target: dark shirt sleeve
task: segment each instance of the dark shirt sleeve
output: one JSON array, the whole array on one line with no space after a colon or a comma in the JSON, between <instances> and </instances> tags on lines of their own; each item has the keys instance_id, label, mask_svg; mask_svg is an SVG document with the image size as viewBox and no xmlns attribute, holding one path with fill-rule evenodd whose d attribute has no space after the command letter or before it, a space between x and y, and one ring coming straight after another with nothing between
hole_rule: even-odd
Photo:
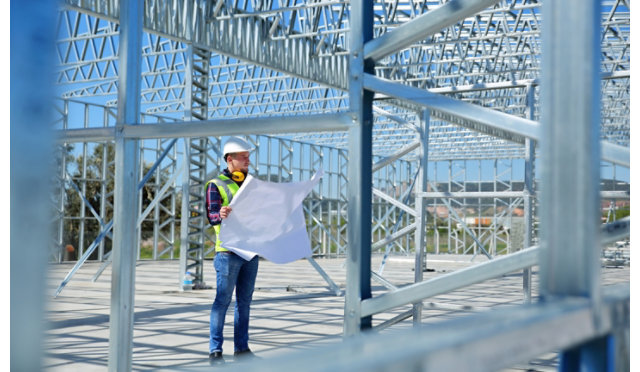
<instances>
[{"instance_id":1,"label":"dark shirt sleeve","mask_svg":"<svg viewBox=\"0 0 640 372\"><path fill-rule=\"evenodd\" d=\"M207 187L206 194L206 203L207 217L211 225L217 225L221 223L220 211L222 204L222 198L219 191L217 186L211 181Z\"/></svg>"}]
</instances>

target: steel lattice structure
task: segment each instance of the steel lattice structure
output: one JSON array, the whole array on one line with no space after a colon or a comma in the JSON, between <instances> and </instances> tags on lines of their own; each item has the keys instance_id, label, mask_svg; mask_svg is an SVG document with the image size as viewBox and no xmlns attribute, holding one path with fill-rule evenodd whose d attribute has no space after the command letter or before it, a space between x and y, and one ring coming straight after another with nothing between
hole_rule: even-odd
<instances>
[{"instance_id":1,"label":"steel lattice structure","mask_svg":"<svg viewBox=\"0 0 640 372\"><path fill-rule=\"evenodd\" d=\"M151 241L151 259L175 259L180 249L181 274L191 269L198 285L206 285L201 263L212 254L213 237L203 220L204 183L221 167L220 148L225 135L244 134L254 143L253 173L265 179L283 182L303 180L322 167L327 175L304 205L314 254L341 257L353 255L354 244L374 252L416 254L416 284L420 281L425 251L514 256L506 267L530 270L533 254L519 251L537 242L536 147L543 136L539 123L543 115L541 99L544 15L541 1L513 0L363 1L148 0L124 12L118 0L64 0L57 19L56 63L57 115L54 128L58 130L59 156L56 166L55 211L56 223L50 260L62 261L67 226L78 230L78 267L88 258L121 264L125 259L110 257L113 222L127 214L113 207L133 197L117 187L125 177L117 170L132 167L138 178L135 227L117 233L135 243L138 260L143 240ZM599 39L600 138L603 162L629 167L630 137L630 8L628 0L601 1ZM345 335L371 326L371 315L385 310L385 301L366 298L368 263L352 260L347 268L350 278L345 307ZM64 203L71 193L80 199L81 210L71 213ZM139 38L121 39L127 27L141 27ZM69 151L77 151L78 169L68 169ZM411 314L404 315L420 322L421 307L416 304ZM125 91L140 98L139 107L130 106ZM126 59L139 54L139 64L121 65ZM90 199L88 189L96 190L99 208ZM489 183L481 175L489 168L494 176ZM383 265L373 278L384 283ZM95 164L88 160L92 151L101 156ZM613 193L608 198L628 198L628 193ZM525 297L531 294L525 271ZM122 21L133 14L142 22ZM337 294L335 284L317 267ZM136 154L137 160L122 157L122 153ZM513 175L515 168L522 168L523 177ZM114 366L128 363L115 356Z\"/></svg>"},{"instance_id":2,"label":"steel lattice structure","mask_svg":"<svg viewBox=\"0 0 640 372\"><path fill-rule=\"evenodd\" d=\"M185 42L205 46L213 51L209 79L209 117L250 117L258 115L297 115L343 111L348 107L348 98L345 93L348 10L344 1L309 3L298 1L231 2L181 1L148 2L145 19L146 39L143 55L142 105L148 113L183 113L185 100L184 79L187 48ZM538 85L540 46L540 3L535 1L504 1L441 30L425 40L421 40L377 62L375 68L377 76L446 95L521 117L528 117L527 90ZM117 25L109 21L117 19L118 2L66 1L67 9L60 13L58 52L60 67L57 80L64 88L63 97L103 97L107 104L114 105L117 91ZM625 1L603 2L602 55L603 95L602 137L614 143L629 146L629 8ZM385 1L375 4L375 34L380 35L442 5L442 1L409 2ZM431 155L437 159L439 146L462 152L456 158L497 157L491 147L510 147L497 139L468 135L461 139L431 137L434 145ZM395 137L388 141L385 127L395 132L405 130L404 137L413 137L412 133L383 114L375 117L379 130L376 137L376 154L389 155L406 143ZM490 149L484 154L474 151L465 155L465 150L476 145ZM328 141L321 136L301 135L297 137L309 141ZM344 134L337 138L334 133L329 139L334 144L345 144ZM180 26L187 18L196 26L196 32ZM534 119L538 117L536 100L534 98ZM507 156L516 155L518 150L512 148ZM406 110L400 110L399 116L407 115ZM237 40L230 39L228 35L237 35ZM382 105L381 110L394 110Z\"/></svg>"}]
</instances>

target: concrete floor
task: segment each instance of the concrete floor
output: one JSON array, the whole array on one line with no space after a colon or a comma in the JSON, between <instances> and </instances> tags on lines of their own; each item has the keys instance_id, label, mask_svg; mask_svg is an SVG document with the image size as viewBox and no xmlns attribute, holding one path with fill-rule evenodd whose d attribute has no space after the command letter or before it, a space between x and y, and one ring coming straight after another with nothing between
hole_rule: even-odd
<instances>
[{"instance_id":1,"label":"concrete floor","mask_svg":"<svg viewBox=\"0 0 640 372\"><path fill-rule=\"evenodd\" d=\"M133 370L210 370L208 363L208 343L209 311L216 290L210 289L183 292L178 290L178 261L144 261L138 263L136 273L135 314ZM340 342L342 333L344 297L335 295L308 261L302 260L284 266L261 260L252 309L250 332L250 347L260 357L266 359L298 350L311 349L324 344ZM110 287L110 267L94 283L92 279L101 263L86 263L56 298L49 297L46 317L50 324L46 339L45 366L48 371L105 371L108 363ZM496 307L522 304L522 277L515 273L425 300L423 322L434 322ZM477 257L471 262L471 256L438 255L428 257L428 267L434 271L424 272L424 280L482 262L484 257ZM386 260L383 276L397 286L412 283L414 274L412 257L394 256ZM513 367L508 371L557 371L557 354L549 353L527 363ZM318 263L342 289L345 285L344 259L317 259ZM630 282L629 266L620 268L603 268L603 285ZM52 264L49 272L48 293L52 295L73 264ZM225 359L233 360L233 303L227 314L224 351ZM407 305L392 312L374 316L374 326L409 309ZM215 286L215 273L210 259L205 264L205 282ZM412 327L411 318L386 329L392 331ZM374 297L387 289L374 281ZM372 267L377 272L383 257L374 256ZM533 295L537 294L537 276L534 269Z\"/></svg>"}]
</instances>

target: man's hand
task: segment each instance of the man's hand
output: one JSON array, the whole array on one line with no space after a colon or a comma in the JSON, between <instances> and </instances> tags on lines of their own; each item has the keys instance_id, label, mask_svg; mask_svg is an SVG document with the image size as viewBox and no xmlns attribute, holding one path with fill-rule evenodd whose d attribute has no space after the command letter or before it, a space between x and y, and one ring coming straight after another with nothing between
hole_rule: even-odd
<instances>
[{"instance_id":1,"label":"man's hand","mask_svg":"<svg viewBox=\"0 0 640 372\"><path fill-rule=\"evenodd\" d=\"M232 210L232 208L228 206L222 206L220 210L220 215L222 219L226 219L231 212Z\"/></svg>"}]
</instances>

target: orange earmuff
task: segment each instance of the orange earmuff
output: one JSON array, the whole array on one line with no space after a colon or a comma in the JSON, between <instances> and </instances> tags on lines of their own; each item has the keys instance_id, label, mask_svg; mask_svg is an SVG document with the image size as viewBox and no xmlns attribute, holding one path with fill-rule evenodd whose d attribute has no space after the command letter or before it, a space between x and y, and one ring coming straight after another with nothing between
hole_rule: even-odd
<instances>
[{"instance_id":1,"label":"orange earmuff","mask_svg":"<svg viewBox=\"0 0 640 372\"><path fill-rule=\"evenodd\" d=\"M237 181L235 182L240 182L244 181L245 177L244 173L239 171L233 171L231 175L232 180Z\"/></svg>"}]
</instances>

